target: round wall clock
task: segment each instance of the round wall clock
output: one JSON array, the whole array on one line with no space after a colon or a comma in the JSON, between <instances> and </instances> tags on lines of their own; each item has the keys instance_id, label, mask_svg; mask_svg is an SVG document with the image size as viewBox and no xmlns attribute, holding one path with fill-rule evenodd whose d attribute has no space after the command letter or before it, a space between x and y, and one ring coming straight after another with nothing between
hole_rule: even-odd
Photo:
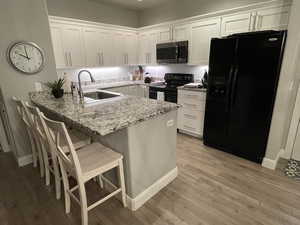
<instances>
[{"instance_id":1,"label":"round wall clock","mask_svg":"<svg viewBox=\"0 0 300 225\"><path fill-rule=\"evenodd\" d=\"M8 60L10 63L16 70L26 74L35 74L39 72L43 69L45 61L44 53L42 49L37 45L35 43L22 41L23 42L18 42L11 45L8 49L7 54Z\"/></svg>"}]
</instances>

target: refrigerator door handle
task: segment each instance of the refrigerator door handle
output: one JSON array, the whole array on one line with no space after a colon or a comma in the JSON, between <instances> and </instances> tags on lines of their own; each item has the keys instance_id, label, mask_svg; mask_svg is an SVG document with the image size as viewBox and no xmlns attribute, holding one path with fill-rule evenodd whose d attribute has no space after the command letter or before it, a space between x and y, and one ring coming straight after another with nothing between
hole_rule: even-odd
<instances>
[{"instance_id":1,"label":"refrigerator door handle","mask_svg":"<svg viewBox=\"0 0 300 225\"><path fill-rule=\"evenodd\" d=\"M237 76L239 71L239 67L237 66L235 69L232 82L231 94L230 101L230 109L232 109L234 105L236 96L236 92L237 80Z\"/></svg>"},{"instance_id":2,"label":"refrigerator door handle","mask_svg":"<svg viewBox=\"0 0 300 225\"><path fill-rule=\"evenodd\" d=\"M227 98L226 108L226 112L229 112L230 110L231 102L230 95L231 97L232 87L232 81L235 69L235 67L233 64L230 69L229 76L229 78L227 87L226 100Z\"/></svg>"}]
</instances>

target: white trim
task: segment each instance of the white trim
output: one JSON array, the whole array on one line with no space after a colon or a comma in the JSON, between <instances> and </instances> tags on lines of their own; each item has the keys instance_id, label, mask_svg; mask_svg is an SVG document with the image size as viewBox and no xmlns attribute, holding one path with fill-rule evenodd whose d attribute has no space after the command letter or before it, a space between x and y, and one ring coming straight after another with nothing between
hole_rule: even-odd
<instances>
[{"instance_id":1,"label":"white trim","mask_svg":"<svg viewBox=\"0 0 300 225\"><path fill-rule=\"evenodd\" d=\"M278 7L283 6L281 7L293 5L292 4L292 0L288 0L288 2L283 0L273 0L265 2L252 4L251 4L244 6L233 8L231 9L221 10L214 12L209 13L186 18L177 20L170 21L152 25L140 27L138 29L139 31L144 30L151 29L163 26L167 26L181 24L189 23L191 22L209 18L220 17L247 11L258 10L266 8Z\"/></svg>"},{"instance_id":2,"label":"white trim","mask_svg":"<svg viewBox=\"0 0 300 225\"><path fill-rule=\"evenodd\" d=\"M137 33L143 31L161 27L166 26L178 25L192 22L197 21L204 19L212 19L218 17L228 16L232 14L243 12L263 9L268 8L284 6L291 6L293 0L284 1L286 0L272 0L270 1L243 6L230 9L222 10L205 14L195 16L177 20L174 20L157 24L148 26L145 26L137 28L125 26L116 25L103 23L89 21L70 18L65 17L53 16L49 15L49 20L51 24L51 22L64 23L83 26L89 26L113 30L125 31L129 31Z\"/></svg>"},{"instance_id":3,"label":"white trim","mask_svg":"<svg viewBox=\"0 0 300 225\"><path fill-rule=\"evenodd\" d=\"M203 135L199 134L184 130L180 129L178 129L178 132L182 134L188 135L199 139L203 139Z\"/></svg>"},{"instance_id":4,"label":"white trim","mask_svg":"<svg viewBox=\"0 0 300 225\"><path fill-rule=\"evenodd\" d=\"M19 157L17 158L18 166L21 167L31 164L33 161L32 155L25 155L27 156Z\"/></svg>"},{"instance_id":5,"label":"white trim","mask_svg":"<svg viewBox=\"0 0 300 225\"><path fill-rule=\"evenodd\" d=\"M295 141L297 134L300 117L300 86L299 86L295 103L289 130L287 142L283 156L283 158L287 159L291 159L292 157L293 150Z\"/></svg>"},{"instance_id":6,"label":"white trim","mask_svg":"<svg viewBox=\"0 0 300 225\"><path fill-rule=\"evenodd\" d=\"M266 158L266 157L263 159L262 166L269 169L275 170L277 166L277 164L279 160L282 156L284 153L284 149L281 149L277 155L276 159L274 160Z\"/></svg>"},{"instance_id":7,"label":"white trim","mask_svg":"<svg viewBox=\"0 0 300 225\"><path fill-rule=\"evenodd\" d=\"M145 203L162 189L175 179L178 175L178 168L176 167L149 187L137 196L138 197L132 198L127 195L127 205L130 210L135 211L145 204ZM114 191L113 187L110 185L104 185L105 189L110 192ZM121 200L119 195L115 196L120 200Z\"/></svg>"},{"instance_id":8,"label":"white trim","mask_svg":"<svg viewBox=\"0 0 300 225\"><path fill-rule=\"evenodd\" d=\"M62 23L67 23L68 25L72 25L89 26L106 29L111 30L127 31L138 32L138 28L129 27L125 26L116 25L103 23L89 21L77 19L70 18L66 17L52 16L49 15L49 22Z\"/></svg>"},{"instance_id":9,"label":"white trim","mask_svg":"<svg viewBox=\"0 0 300 225\"><path fill-rule=\"evenodd\" d=\"M128 197L127 198L128 207L133 211L135 211L138 209L162 189L175 179L178 175L178 168L176 167L164 176L157 181L136 197L133 199L132 199Z\"/></svg>"}]
</instances>

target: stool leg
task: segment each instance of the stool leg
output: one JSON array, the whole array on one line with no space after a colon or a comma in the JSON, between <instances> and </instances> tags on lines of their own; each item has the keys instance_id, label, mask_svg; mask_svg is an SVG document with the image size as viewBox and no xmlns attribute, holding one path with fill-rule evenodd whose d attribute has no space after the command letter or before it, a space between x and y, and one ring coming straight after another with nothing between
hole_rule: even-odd
<instances>
[{"instance_id":1,"label":"stool leg","mask_svg":"<svg viewBox=\"0 0 300 225\"><path fill-rule=\"evenodd\" d=\"M120 161L119 159L118 172L119 182L122 192L122 202L124 207L127 207L126 192L125 183L124 174L123 163L122 158Z\"/></svg>"}]
</instances>

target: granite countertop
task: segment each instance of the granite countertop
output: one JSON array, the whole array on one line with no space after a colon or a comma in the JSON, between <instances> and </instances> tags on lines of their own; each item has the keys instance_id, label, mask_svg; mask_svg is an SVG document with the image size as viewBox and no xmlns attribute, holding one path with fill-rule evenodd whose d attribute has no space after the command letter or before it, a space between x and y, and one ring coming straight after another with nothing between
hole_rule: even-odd
<instances>
[{"instance_id":1,"label":"granite countertop","mask_svg":"<svg viewBox=\"0 0 300 225\"><path fill-rule=\"evenodd\" d=\"M72 95L66 93L62 99L56 99L47 92L32 92L30 96L31 101L41 109L41 111L47 112L53 114L58 117L58 119L67 123L79 129L83 129L92 134L102 135L103 136L138 123L144 121L151 119L174 110L177 110L180 106L176 104L150 99L128 96L122 96L110 99L110 100L99 101L98 103L87 105L78 104L77 100L73 100Z\"/></svg>"},{"instance_id":2,"label":"granite countertop","mask_svg":"<svg viewBox=\"0 0 300 225\"><path fill-rule=\"evenodd\" d=\"M205 88L189 88L182 86L181 86L176 89L181 90L192 91L197 92L205 92L208 90Z\"/></svg>"}]
</instances>

